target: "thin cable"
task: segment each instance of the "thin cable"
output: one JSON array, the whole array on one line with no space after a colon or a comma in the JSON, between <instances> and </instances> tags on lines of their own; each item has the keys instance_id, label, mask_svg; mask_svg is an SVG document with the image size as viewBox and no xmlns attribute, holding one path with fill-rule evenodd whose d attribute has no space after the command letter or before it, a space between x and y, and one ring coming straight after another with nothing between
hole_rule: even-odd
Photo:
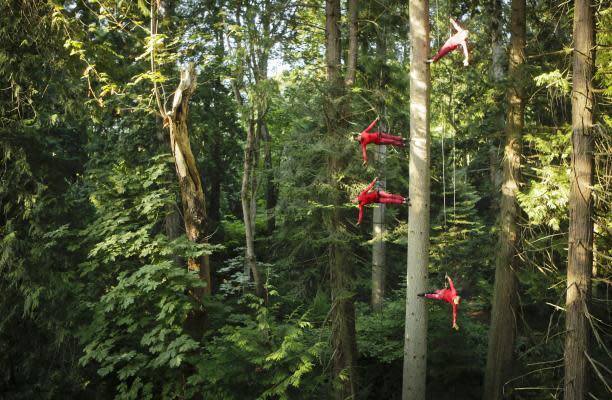
<instances>
[{"instance_id":1,"label":"thin cable","mask_svg":"<svg viewBox=\"0 0 612 400\"><path fill-rule=\"evenodd\" d=\"M456 138L455 117L454 108L452 104L453 97L454 77L453 71L451 69L451 76L450 80L451 84L451 93L449 97L449 106L451 110L451 122L453 130L453 138L452 142L453 154L453 207L453 219L456 220Z\"/></svg>"}]
</instances>

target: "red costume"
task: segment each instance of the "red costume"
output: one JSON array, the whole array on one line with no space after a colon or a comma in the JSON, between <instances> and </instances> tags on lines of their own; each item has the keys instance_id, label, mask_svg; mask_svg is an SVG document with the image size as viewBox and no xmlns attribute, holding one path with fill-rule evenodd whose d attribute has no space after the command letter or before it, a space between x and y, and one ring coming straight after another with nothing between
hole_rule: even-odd
<instances>
[{"instance_id":1,"label":"red costume","mask_svg":"<svg viewBox=\"0 0 612 400\"><path fill-rule=\"evenodd\" d=\"M456 323L457 309L460 299L456 291L451 278L446 275L450 288L441 289L437 290L433 293L418 294L420 296L424 296L425 298L445 301L452 305L453 311L453 323L452 327L458 330L458 327Z\"/></svg>"},{"instance_id":2,"label":"red costume","mask_svg":"<svg viewBox=\"0 0 612 400\"><path fill-rule=\"evenodd\" d=\"M363 158L366 165L367 161L367 155L366 148L367 144L372 143L381 145L385 145L404 146L404 139L400 136L396 136L379 132L374 132L370 133L370 130L375 126L379 119L378 116L367 128L358 135L357 141L359 141L361 145Z\"/></svg>"},{"instance_id":3,"label":"red costume","mask_svg":"<svg viewBox=\"0 0 612 400\"><path fill-rule=\"evenodd\" d=\"M464 60L463 62L466 67L469 63L469 58L466 40L469 32L468 30L464 30L461 26L459 26L451 17L450 20L454 27L457 32L448 39L440 50L429 62L436 62L447 54L455 49L460 46L463 48L464 56Z\"/></svg>"},{"instance_id":4,"label":"red costume","mask_svg":"<svg viewBox=\"0 0 612 400\"><path fill-rule=\"evenodd\" d=\"M358 225L361 223L363 215L363 208L366 204L375 203L402 204L406 202L406 200L403 196L391 194L381 190L378 190L370 192L376 182L378 178L375 178L367 187L367 188L358 195L357 200L359 204L359 212Z\"/></svg>"}]
</instances>

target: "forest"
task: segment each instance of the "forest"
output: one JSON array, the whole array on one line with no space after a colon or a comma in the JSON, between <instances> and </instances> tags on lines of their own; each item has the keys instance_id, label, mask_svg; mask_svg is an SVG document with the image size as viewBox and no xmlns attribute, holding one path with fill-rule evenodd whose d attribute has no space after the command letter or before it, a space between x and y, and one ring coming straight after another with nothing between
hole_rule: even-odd
<instances>
[{"instance_id":1,"label":"forest","mask_svg":"<svg viewBox=\"0 0 612 400\"><path fill-rule=\"evenodd\" d=\"M612 391L612 4L599 0L0 0L0 399L271 399L401 400L611 399Z\"/></svg>"}]
</instances>

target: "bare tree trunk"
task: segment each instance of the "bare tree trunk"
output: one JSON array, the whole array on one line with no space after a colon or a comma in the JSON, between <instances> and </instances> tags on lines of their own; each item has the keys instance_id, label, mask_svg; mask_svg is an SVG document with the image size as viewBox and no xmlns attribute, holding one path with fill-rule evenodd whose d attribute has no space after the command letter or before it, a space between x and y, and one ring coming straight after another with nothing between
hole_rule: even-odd
<instances>
[{"instance_id":1,"label":"bare tree trunk","mask_svg":"<svg viewBox=\"0 0 612 400\"><path fill-rule=\"evenodd\" d=\"M384 236L385 232L385 205L381 203L374 205L373 216L373 234L372 257L372 281L371 306L374 311L381 312L383 308L384 297L385 293L385 275L386 259ZM377 60L380 64L380 73L379 90L384 93L388 78L386 63L386 38L379 28L377 38ZM386 161L386 145L379 145L375 154L375 160L378 171L378 187L381 189L386 189L385 165ZM384 96L379 107L383 116L380 122L379 129L383 132L387 132L386 119L384 115L385 109L385 101Z\"/></svg>"},{"instance_id":2,"label":"bare tree trunk","mask_svg":"<svg viewBox=\"0 0 612 400\"><path fill-rule=\"evenodd\" d=\"M266 200L267 222L267 230L269 235L273 234L275 227L275 210L278 198L276 186L274 179L274 172L272 158L272 139L266 123L262 120L262 139L264 143L264 164L266 180Z\"/></svg>"},{"instance_id":3,"label":"bare tree trunk","mask_svg":"<svg viewBox=\"0 0 612 400\"><path fill-rule=\"evenodd\" d=\"M334 239L329 245L330 282L332 299L331 320L332 327L331 338L333 353L333 373L336 391L335 396L338 400L356 399L357 395L355 321L354 296L351 291L352 285L351 267L347 260L347 248L339 239ZM345 94L345 87L340 72L341 51L340 42L340 17L341 11L340 0L326 0L326 51L327 79L329 87L329 95L325 111L327 117L328 133L326 140L331 148L339 148L339 144L343 139L343 116L347 108L342 99ZM337 238L342 235L342 221L340 211L342 206L341 189L336 177L342 170L342 164L335 151L331 151L328 162L328 174L331 202L334 206L329 219L325 221L330 237Z\"/></svg>"},{"instance_id":4,"label":"bare tree trunk","mask_svg":"<svg viewBox=\"0 0 612 400\"><path fill-rule=\"evenodd\" d=\"M498 87L502 84L504 77L505 70L504 66L505 50L503 40L503 25L502 0L489 0L489 12L491 20L491 42L492 58L490 74L492 83ZM503 176L500 166L499 144L498 135L503 130L504 124L504 113L501 107L496 112L494 118L494 126L491 144L489 151L490 171L490 177L494 195L492 197L491 208L496 211L499 206L499 200L497 194L501 185ZM501 105L501 94L499 101Z\"/></svg>"},{"instance_id":5,"label":"bare tree trunk","mask_svg":"<svg viewBox=\"0 0 612 400\"><path fill-rule=\"evenodd\" d=\"M430 75L429 66L426 62L430 54L429 35L429 0L410 0L409 5L411 54L410 71L410 134L409 193L410 200L407 263L407 276L404 353L402 400L424 400L426 393L427 333L428 319L425 301L417 297L418 293L426 292L427 286L427 269L429 261L430 226L430 144L429 125Z\"/></svg>"},{"instance_id":6,"label":"bare tree trunk","mask_svg":"<svg viewBox=\"0 0 612 400\"><path fill-rule=\"evenodd\" d=\"M517 281L515 271L517 264L517 250L520 243L517 220L519 212L517 197L521 180L521 144L523 124L524 97L523 90L523 66L525 62L524 52L526 37L525 0L512 0L510 61L509 70L510 84L508 88L508 108L504 157L503 162L503 178L500 208L499 239L496 251L496 267L493 303L483 398L485 400L494 400L503 398L504 386L512 372L513 353L516 330Z\"/></svg>"},{"instance_id":7,"label":"bare tree trunk","mask_svg":"<svg viewBox=\"0 0 612 400\"><path fill-rule=\"evenodd\" d=\"M204 194L198 169L190 145L187 121L189 106L189 100L196 87L195 65L191 64L181 71L181 79L174 96L172 110L166 117L166 123L169 129L171 150L173 155L181 194L184 224L188 239L196 243L207 243L206 230L206 210ZM192 258L188 259L188 268L192 271L197 271L201 279L206 285L201 291L200 295L211 295L211 273L208 255L196 259Z\"/></svg>"},{"instance_id":8,"label":"bare tree trunk","mask_svg":"<svg viewBox=\"0 0 612 400\"><path fill-rule=\"evenodd\" d=\"M348 44L348 48L347 67L345 81L346 85L350 87L354 84L356 76L356 66L358 46L357 36L358 28L357 15L358 17L358 0L347 0L348 22L349 27Z\"/></svg>"},{"instance_id":9,"label":"bare tree trunk","mask_svg":"<svg viewBox=\"0 0 612 400\"><path fill-rule=\"evenodd\" d=\"M589 388L587 355L589 351L589 324L587 318L588 307L590 302L593 261L593 204L592 189L594 177L594 145L592 133L595 100L591 84L594 62L594 43L593 6L589 0L576 0L574 4L574 45L572 105L572 138L571 183L569 203L570 212L568 268L567 273L566 318L564 400L580 400L585 398Z\"/></svg>"},{"instance_id":10,"label":"bare tree trunk","mask_svg":"<svg viewBox=\"0 0 612 400\"><path fill-rule=\"evenodd\" d=\"M255 226L256 208L257 166L258 140L255 119L251 116L249 119L249 125L247 129L247 141L245 147L244 154L243 175L241 189L241 199L245 229L245 273L248 277L252 272L256 294L261 297L264 295L263 281L258 267L256 259L254 239L255 237Z\"/></svg>"},{"instance_id":11,"label":"bare tree trunk","mask_svg":"<svg viewBox=\"0 0 612 400\"><path fill-rule=\"evenodd\" d=\"M491 71L490 71L493 82L499 83L503 80L505 71L504 68L505 50L503 42L503 23L502 0L489 0L491 24L491 40L492 58Z\"/></svg>"},{"instance_id":12,"label":"bare tree trunk","mask_svg":"<svg viewBox=\"0 0 612 400\"><path fill-rule=\"evenodd\" d=\"M382 312L385 292L385 244L384 240L385 228L385 223L384 219L385 213L385 205L381 203L374 206L373 213L373 234L372 257L372 283L371 304L373 311ZM375 159L378 165L384 165L386 157L386 145L379 145L375 154ZM383 174L379 171L379 188L384 190L386 187L386 180Z\"/></svg>"}]
</instances>

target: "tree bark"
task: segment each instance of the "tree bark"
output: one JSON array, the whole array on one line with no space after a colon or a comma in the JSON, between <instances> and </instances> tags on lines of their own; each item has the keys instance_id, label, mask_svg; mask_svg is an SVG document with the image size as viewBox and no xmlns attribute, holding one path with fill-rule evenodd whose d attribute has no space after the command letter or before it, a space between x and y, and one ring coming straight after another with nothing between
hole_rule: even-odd
<instances>
[{"instance_id":1,"label":"tree bark","mask_svg":"<svg viewBox=\"0 0 612 400\"><path fill-rule=\"evenodd\" d=\"M349 27L348 44L348 48L347 65L345 81L346 85L350 87L354 84L356 77L356 66L358 46L357 34L358 30L358 24L357 20L358 12L358 0L347 0L348 22Z\"/></svg>"},{"instance_id":2,"label":"tree bark","mask_svg":"<svg viewBox=\"0 0 612 400\"><path fill-rule=\"evenodd\" d=\"M252 273L255 286L255 291L258 296L262 297L264 293L263 281L257 264L254 241L255 235L256 199L257 176L256 169L259 150L255 119L251 116L249 119L249 125L247 129L247 140L244 152L243 175L241 189L241 200L245 230L245 274L249 277L249 272Z\"/></svg>"},{"instance_id":3,"label":"tree bark","mask_svg":"<svg viewBox=\"0 0 612 400\"><path fill-rule=\"evenodd\" d=\"M525 0L512 0L511 29L511 40L509 74L510 82L507 93L508 101L507 123L505 131L505 144L503 164L503 177L500 207L499 236L496 254L496 268L492 312L484 387L483 399L488 400L502 399L504 393L504 386L512 372L514 342L516 334L517 282L515 271L517 264L517 250L520 243L520 234L517 222L519 211L517 195L521 181L521 145L524 108L523 77L524 53L526 38Z\"/></svg>"},{"instance_id":4,"label":"tree bark","mask_svg":"<svg viewBox=\"0 0 612 400\"><path fill-rule=\"evenodd\" d=\"M385 229L385 223L384 219L385 213L385 204L376 204L373 210L373 233L372 256L372 282L371 305L373 310L377 312L382 312L385 292L385 262L386 252L384 239ZM378 165L384 165L386 158L386 145L379 145L375 154L375 160ZM380 189L386 189L386 180L383 174L379 171L379 177L378 184Z\"/></svg>"},{"instance_id":5,"label":"tree bark","mask_svg":"<svg viewBox=\"0 0 612 400\"><path fill-rule=\"evenodd\" d=\"M385 292L385 277L386 257L384 237L385 231L385 205L381 203L374 205L373 216L373 234L372 257L372 281L371 306L374 311L378 312L382 312ZM381 93L385 93L385 89L388 79L386 64L386 40L382 31L379 28L377 36L377 60L380 64L380 72L379 89ZM377 176L379 177L378 186L381 189L386 189L385 165L386 161L386 145L376 146L375 161L378 171ZM379 108L384 116L379 124L380 131L387 132L385 115L385 99L383 95Z\"/></svg>"},{"instance_id":6,"label":"tree bark","mask_svg":"<svg viewBox=\"0 0 612 400\"><path fill-rule=\"evenodd\" d=\"M426 62L430 54L429 35L429 0L410 0L409 5L411 54L410 73L410 132L409 195L410 199L407 262L407 278L402 400L424 400L426 393L427 331L428 320L425 301L421 298L417 297L417 293L425 292L427 288L427 269L429 261L430 209L430 146L429 125L430 75L429 66Z\"/></svg>"},{"instance_id":7,"label":"tree bark","mask_svg":"<svg viewBox=\"0 0 612 400\"><path fill-rule=\"evenodd\" d=\"M264 164L266 180L266 200L267 222L267 227L268 235L270 235L274 232L275 226L275 211L278 199L276 185L274 179L274 172L272 158L272 139L266 123L262 121L261 131L262 129L262 139L264 143Z\"/></svg>"},{"instance_id":8,"label":"tree bark","mask_svg":"<svg viewBox=\"0 0 612 400\"><path fill-rule=\"evenodd\" d=\"M328 247L332 304L331 313L331 341L333 352L333 369L335 396L338 400L356 399L357 394L355 322L354 295L351 290L352 286L351 265L346 261L347 248L339 238L343 234L342 221L340 211L342 207L341 189L337 177L342 171L342 164L336 152L341 150L339 144L343 139L343 117L347 108L346 101L342 100L345 95L345 87L340 72L341 57L340 36L340 17L341 11L340 0L326 0L326 27L325 31L327 76L329 94L324 112L327 118L328 136L326 140L331 150L328 161L328 183L330 187L330 201L333 206L330 217L325 222L330 238L333 238Z\"/></svg>"},{"instance_id":9,"label":"tree bark","mask_svg":"<svg viewBox=\"0 0 612 400\"><path fill-rule=\"evenodd\" d=\"M181 194L184 224L188 239L196 243L206 243L207 221L205 200L199 172L190 145L187 121L189 106L189 100L196 87L195 65L191 64L181 71L181 80L175 93L171 112L166 116L165 123L169 129L171 150L174 158L176 171ZM211 295L211 272L208 254L197 259L193 258L188 259L188 266L189 270L198 272L200 279L207 285L200 291L200 295Z\"/></svg>"},{"instance_id":10,"label":"tree bark","mask_svg":"<svg viewBox=\"0 0 612 400\"><path fill-rule=\"evenodd\" d=\"M503 40L503 25L502 0L489 0L490 28L492 57L490 75L491 81L495 88L501 92L501 85L504 79L505 70L504 66L505 50ZM495 112L491 144L489 150L490 172L490 177L493 194L491 204L491 210L498 210L499 204L499 199L497 194L501 185L503 176L500 166L499 144L498 135L503 129L504 125L504 116L503 107L498 107ZM502 104L501 93L499 96L499 104Z\"/></svg>"},{"instance_id":11,"label":"tree bark","mask_svg":"<svg viewBox=\"0 0 612 400\"><path fill-rule=\"evenodd\" d=\"M589 351L589 326L587 314L590 301L593 260L593 203L592 190L594 175L594 145L592 133L595 100L591 85L594 62L594 43L593 6L589 0L576 0L574 4L574 24L573 33L574 41L573 64L572 113L572 137L571 182L569 204L570 214L567 281L564 396L564 400L580 400L586 398L588 391L588 368L587 355Z\"/></svg>"}]
</instances>

